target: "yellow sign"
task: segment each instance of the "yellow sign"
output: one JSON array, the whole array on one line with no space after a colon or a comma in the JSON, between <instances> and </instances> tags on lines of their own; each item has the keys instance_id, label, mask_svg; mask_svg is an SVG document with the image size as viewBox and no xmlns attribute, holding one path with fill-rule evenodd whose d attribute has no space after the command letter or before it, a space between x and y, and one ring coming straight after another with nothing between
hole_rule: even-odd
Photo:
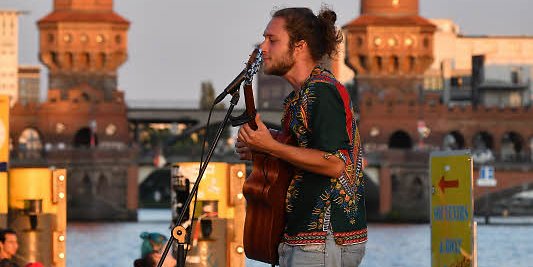
<instances>
[{"instance_id":1,"label":"yellow sign","mask_svg":"<svg viewBox=\"0 0 533 267\"><path fill-rule=\"evenodd\" d=\"M431 189L431 207L430 213L431 219L431 261L433 267L467 267L474 266L475 261L473 230L473 205L472 188L473 182L472 173L472 160L470 155L465 151L457 151L455 152L435 152L431 153L430 163Z\"/></svg>"}]
</instances>

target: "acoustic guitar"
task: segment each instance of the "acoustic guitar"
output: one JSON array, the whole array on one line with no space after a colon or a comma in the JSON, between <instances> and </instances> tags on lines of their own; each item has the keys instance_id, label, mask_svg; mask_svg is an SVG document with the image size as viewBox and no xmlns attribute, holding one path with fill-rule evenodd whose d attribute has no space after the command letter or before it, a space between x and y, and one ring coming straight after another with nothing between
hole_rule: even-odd
<instances>
[{"instance_id":1,"label":"acoustic guitar","mask_svg":"<svg viewBox=\"0 0 533 267\"><path fill-rule=\"evenodd\" d=\"M277 248L281 240L285 225L285 203L286 195L293 173L292 167L289 163L263 153L256 153L252 152L253 163L253 167L243 186L243 194L247 201L244 231L244 248L246 256L251 259L267 263L274 265L279 263ZM237 121L242 122L247 122L254 131L258 128L255 122L256 111L251 82L251 77L247 77L244 87L245 104L246 109L243 115L241 115ZM292 143L291 135L287 134L285 129L280 132L271 131L273 138L280 142L288 144ZM261 56L260 50L258 55Z\"/></svg>"}]
</instances>

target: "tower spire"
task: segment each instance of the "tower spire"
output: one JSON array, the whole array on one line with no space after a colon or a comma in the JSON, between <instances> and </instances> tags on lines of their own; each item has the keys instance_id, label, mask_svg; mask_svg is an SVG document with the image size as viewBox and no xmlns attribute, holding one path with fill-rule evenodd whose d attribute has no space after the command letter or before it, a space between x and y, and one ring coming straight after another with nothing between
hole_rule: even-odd
<instances>
[{"instance_id":1,"label":"tower spire","mask_svg":"<svg viewBox=\"0 0 533 267\"><path fill-rule=\"evenodd\" d=\"M113 12L113 0L54 0L54 10L69 10L92 11L100 11L98 12L106 11Z\"/></svg>"},{"instance_id":2,"label":"tower spire","mask_svg":"<svg viewBox=\"0 0 533 267\"><path fill-rule=\"evenodd\" d=\"M417 93L423 85L423 75L433 61L433 35L436 27L429 21L419 15L419 0L361 0L361 15L343 27L346 35L347 44L346 48L347 58L347 65L355 72L360 92L368 91L379 92L394 92Z\"/></svg>"},{"instance_id":3,"label":"tower spire","mask_svg":"<svg viewBox=\"0 0 533 267\"><path fill-rule=\"evenodd\" d=\"M411 16L419 14L419 0L361 0L361 15L387 16Z\"/></svg>"}]
</instances>

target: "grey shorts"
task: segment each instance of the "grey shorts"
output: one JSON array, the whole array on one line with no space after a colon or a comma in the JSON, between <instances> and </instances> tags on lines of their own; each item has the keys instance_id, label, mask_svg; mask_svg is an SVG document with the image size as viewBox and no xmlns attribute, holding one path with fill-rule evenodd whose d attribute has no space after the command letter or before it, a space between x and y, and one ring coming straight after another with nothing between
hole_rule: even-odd
<instances>
[{"instance_id":1,"label":"grey shorts","mask_svg":"<svg viewBox=\"0 0 533 267\"><path fill-rule=\"evenodd\" d=\"M332 235L328 234L325 244L301 245L290 245L283 243L279 245L278 250L280 258L280 267L297 267L301 266L312 267L356 267L360 264L365 253L365 243L349 245L337 245Z\"/></svg>"}]
</instances>

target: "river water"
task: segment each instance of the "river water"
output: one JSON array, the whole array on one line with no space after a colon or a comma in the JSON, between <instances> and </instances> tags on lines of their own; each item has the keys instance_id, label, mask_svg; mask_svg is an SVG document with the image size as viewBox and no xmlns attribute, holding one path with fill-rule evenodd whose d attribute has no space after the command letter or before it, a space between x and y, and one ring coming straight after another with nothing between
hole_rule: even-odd
<instances>
[{"instance_id":1,"label":"river water","mask_svg":"<svg viewBox=\"0 0 533 267\"><path fill-rule=\"evenodd\" d=\"M169 210L144 210L140 209L138 222L104 223L68 223L67 234L67 267L126 267L133 266L133 260L139 257L141 240L138 236L144 231L165 233L167 237L170 232L169 228L170 214ZM367 244L367 252L360 267L430 267L430 229L429 224L369 224L369 240ZM533 218L492 218L493 225L478 224L478 267L533 267ZM270 265L248 260L245 265L255 267L265 267Z\"/></svg>"}]
</instances>

